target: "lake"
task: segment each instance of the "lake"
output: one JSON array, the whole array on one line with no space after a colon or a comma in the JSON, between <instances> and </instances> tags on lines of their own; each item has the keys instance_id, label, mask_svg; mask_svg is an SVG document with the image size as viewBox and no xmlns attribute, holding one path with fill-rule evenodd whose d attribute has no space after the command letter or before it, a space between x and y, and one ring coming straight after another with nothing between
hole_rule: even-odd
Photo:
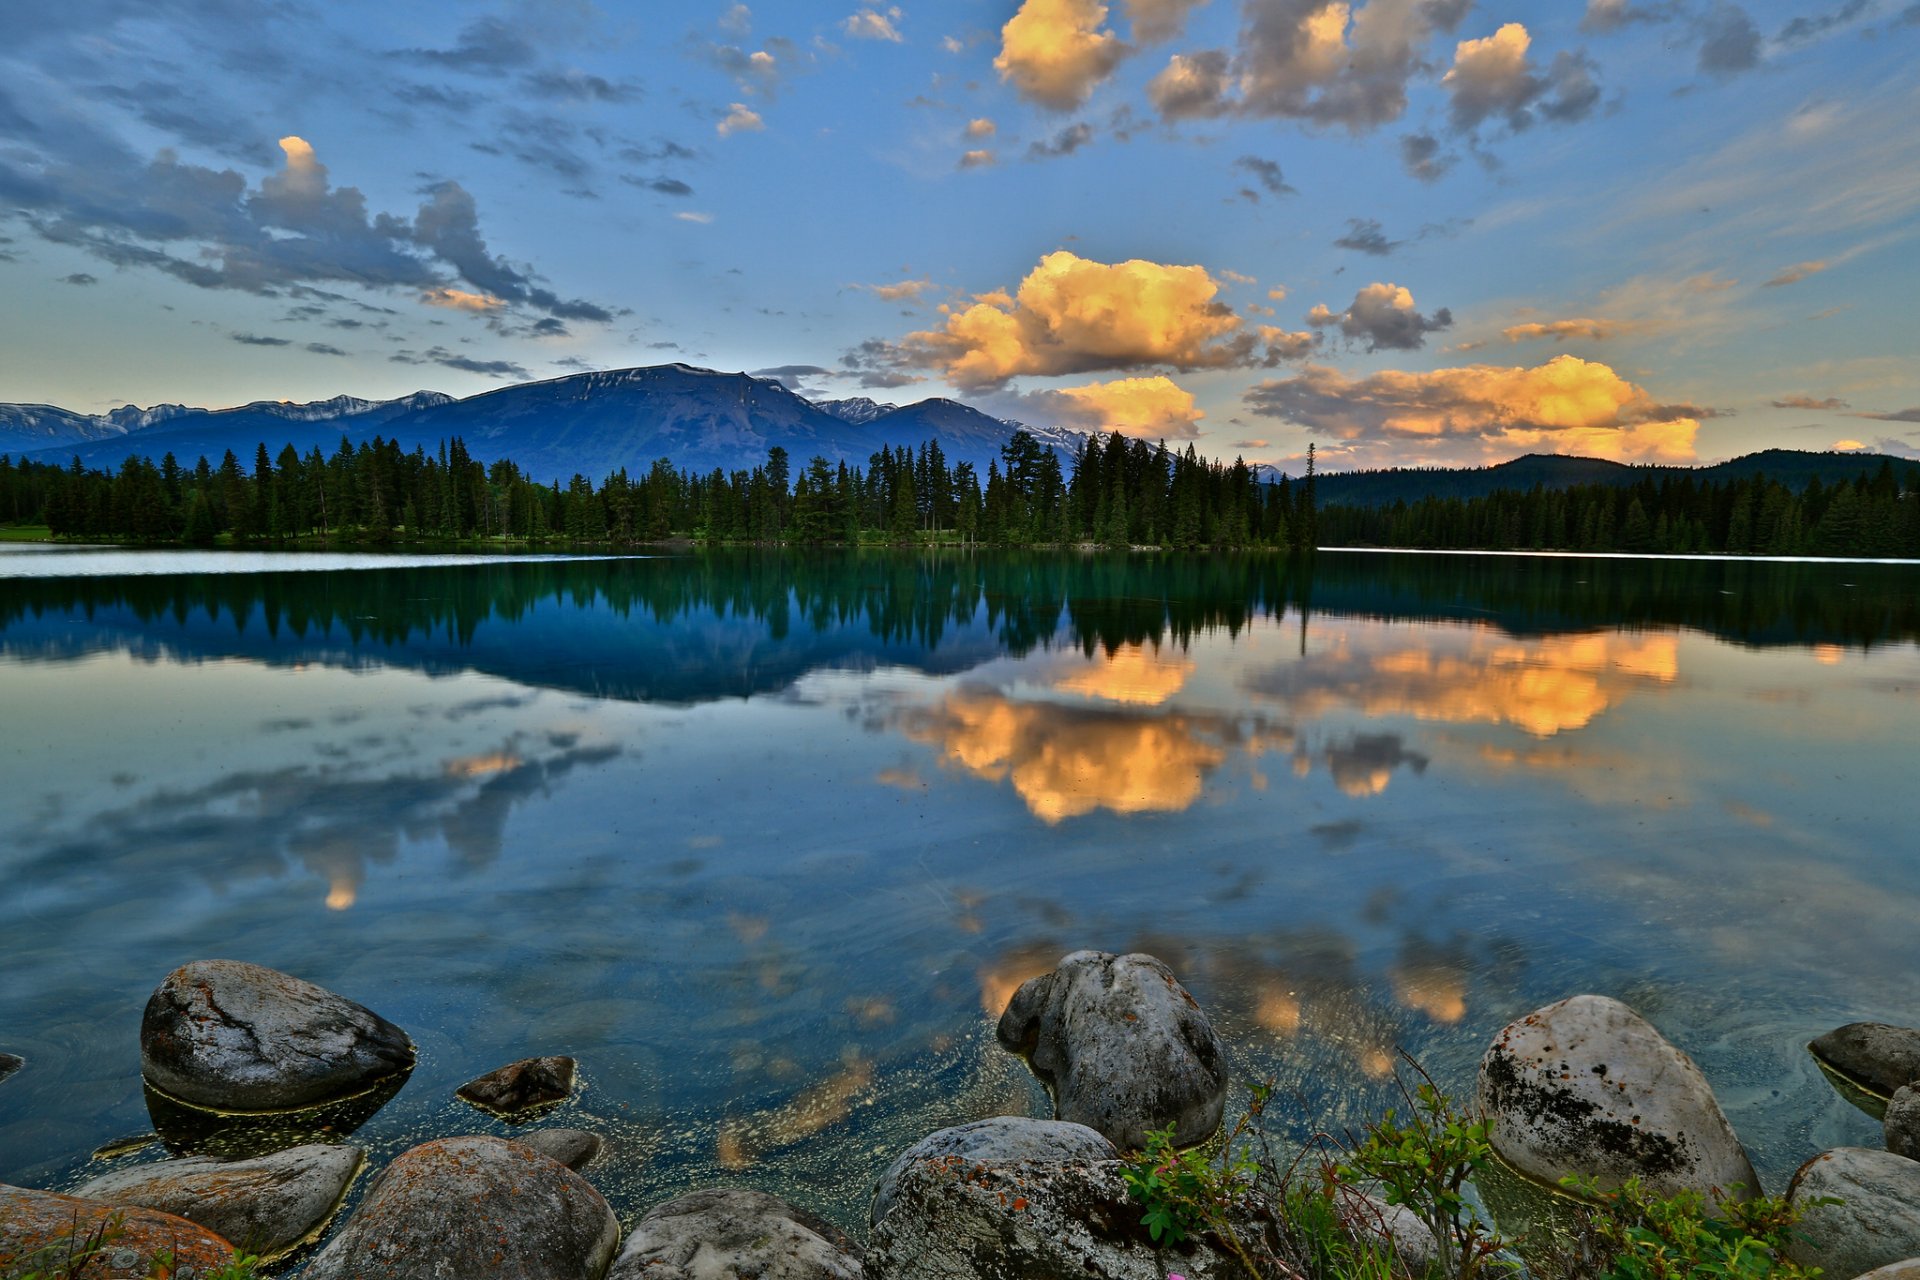
<instances>
[{"instance_id":1,"label":"lake","mask_svg":"<svg viewBox=\"0 0 1920 1280\"><path fill-rule=\"evenodd\" d=\"M1269 556L694 553L614 559L237 555L0 547L0 939L0 1047L29 1061L0 1087L0 1181L60 1189L101 1170L90 1150L149 1126L139 1078L139 1014L160 977L190 958L240 958L292 972L371 1006L415 1037L421 1066L354 1138L383 1156L430 1135L507 1130L452 1098L464 1079L534 1053L578 1056L585 1086L552 1120L601 1131L611 1150L591 1174L624 1218L695 1184L744 1181L861 1224L868 1184L897 1150L935 1127L1048 1105L1022 1064L993 1046L992 1019L1016 985L1076 947L1150 951L1169 962L1213 1016L1241 1078L1277 1081L1271 1124L1290 1138L1348 1125L1386 1104L1401 1051L1464 1095L1492 1033L1531 1008L1583 990L1624 998L1699 1060L1772 1191L1819 1148L1879 1144L1879 1124L1837 1098L1803 1047L1811 1036L1850 1019L1919 1022L1920 566L1327 553L1307 565Z\"/></svg>"}]
</instances>

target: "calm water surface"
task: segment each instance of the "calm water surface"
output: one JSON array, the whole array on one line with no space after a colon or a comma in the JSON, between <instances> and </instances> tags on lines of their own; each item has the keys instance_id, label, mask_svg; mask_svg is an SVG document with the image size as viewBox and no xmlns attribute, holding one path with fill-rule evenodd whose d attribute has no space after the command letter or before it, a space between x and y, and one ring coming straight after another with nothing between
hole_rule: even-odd
<instances>
[{"instance_id":1,"label":"calm water surface","mask_svg":"<svg viewBox=\"0 0 1920 1280\"><path fill-rule=\"evenodd\" d=\"M1244 1078L1276 1077L1290 1101L1274 1120L1297 1137L1378 1107L1401 1049L1462 1091L1492 1031L1531 1007L1582 990L1625 998L1700 1060L1771 1189L1822 1146L1878 1142L1878 1125L1836 1098L1802 1048L1810 1035L1852 1018L1919 1019L1920 568L1324 554L1310 574L1273 558L694 555L595 561L262 557L238 565L167 553L0 552L0 1046L29 1060L0 1090L0 1181L58 1188L100 1171L89 1150L149 1125L138 1079L138 1016L154 983L184 960L221 955L287 969L364 1002L404 1026L421 1046L421 1068L356 1138L385 1155L425 1136L502 1129L451 1098L460 1081L521 1055L575 1054L586 1086L554 1119L607 1133L611 1154L593 1173L625 1220L692 1184L744 1180L858 1222L869 1181L900 1146L938 1126L1047 1105L1023 1066L992 1047L991 1020L1015 985L1075 947L1149 950L1170 961L1214 1016Z\"/></svg>"}]
</instances>

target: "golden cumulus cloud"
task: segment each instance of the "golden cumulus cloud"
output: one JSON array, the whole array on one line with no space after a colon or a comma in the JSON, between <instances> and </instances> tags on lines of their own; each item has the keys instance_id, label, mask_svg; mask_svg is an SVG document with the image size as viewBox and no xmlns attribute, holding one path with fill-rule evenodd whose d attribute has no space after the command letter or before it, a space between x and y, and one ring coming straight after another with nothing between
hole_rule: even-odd
<instances>
[{"instance_id":1,"label":"golden cumulus cloud","mask_svg":"<svg viewBox=\"0 0 1920 1280\"><path fill-rule=\"evenodd\" d=\"M940 747L945 762L989 781L1008 780L1034 815L1050 824L1105 808L1114 813L1177 812L1192 806L1203 793L1206 774L1225 761L1226 748L1202 735L1202 727L1182 716L1149 718L1042 703L1021 703L992 690L963 690L948 695L938 707L909 711L902 721L909 738Z\"/></svg>"},{"instance_id":2,"label":"golden cumulus cloud","mask_svg":"<svg viewBox=\"0 0 1920 1280\"><path fill-rule=\"evenodd\" d=\"M1157 365L1188 369L1218 367L1244 362L1251 350L1254 334L1236 335L1242 320L1218 298L1222 285L1202 266L1164 264L1138 259L1108 265L1063 250L1047 254L1011 295L1002 292L980 295L971 305L949 311L942 329L910 334L905 347L910 356L941 371L958 386L974 390L995 387L1018 375L1048 376Z\"/></svg>"},{"instance_id":3,"label":"golden cumulus cloud","mask_svg":"<svg viewBox=\"0 0 1920 1280\"><path fill-rule=\"evenodd\" d=\"M1199 434L1198 421L1206 416L1197 408L1192 394L1161 374L1149 377L1134 377L1061 389L1053 394L1058 417L1081 429L1123 434L1148 440L1194 438Z\"/></svg>"},{"instance_id":4,"label":"golden cumulus cloud","mask_svg":"<svg viewBox=\"0 0 1920 1280\"><path fill-rule=\"evenodd\" d=\"M765 127L762 117L743 103L732 103L727 115L716 124L716 132L722 137L727 137L736 133L760 131Z\"/></svg>"},{"instance_id":5,"label":"golden cumulus cloud","mask_svg":"<svg viewBox=\"0 0 1920 1280\"><path fill-rule=\"evenodd\" d=\"M1129 644L1109 655L1096 656L1084 669L1061 678L1054 686L1059 690L1124 704L1148 706L1162 705L1183 688L1197 666L1191 658L1163 654L1142 644Z\"/></svg>"},{"instance_id":6,"label":"golden cumulus cloud","mask_svg":"<svg viewBox=\"0 0 1920 1280\"><path fill-rule=\"evenodd\" d=\"M994 121L985 117L971 119L965 129L965 135L970 139L983 139L993 137L997 132L997 127Z\"/></svg>"},{"instance_id":7,"label":"golden cumulus cloud","mask_svg":"<svg viewBox=\"0 0 1920 1280\"><path fill-rule=\"evenodd\" d=\"M1127 46L1112 32L1103 28L1109 8L1102 0L1026 0L1001 29L1002 49L993 64L1003 80L1023 96L1049 109L1065 111L1079 107L1126 56Z\"/></svg>"},{"instance_id":8,"label":"golden cumulus cloud","mask_svg":"<svg viewBox=\"0 0 1920 1280\"><path fill-rule=\"evenodd\" d=\"M1570 318L1546 322L1530 322L1513 325L1502 329L1502 335L1510 344L1547 339L1559 342L1570 338L1597 341L1609 340L1629 331L1631 326L1622 322L1595 318Z\"/></svg>"},{"instance_id":9,"label":"golden cumulus cloud","mask_svg":"<svg viewBox=\"0 0 1920 1280\"><path fill-rule=\"evenodd\" d=\"M507 305L503 300L486 293L476 293L449 286L426 290L419 297L425 305L484 314L502 309Z\"/></svg>"},{"instance_id":10,"label":"golden cumulus cloud","mask_svg":"<svg viewBox=\"0 0 1920 1280\"><path fill-rule=\"evenodd\" d=\"M1246 394L1249 408L1257 414L1286 419L1360 446L1393 444L1407 463L1406 448L1424 441L1436 446L1466 445L1483 457L1507 457L1515 452L1542 451L1641 462L1692 461L1700 411L1657 404L1650 395L1605 364L1564 354L1536 367L1467 366L1419 373L1390 370L1354 380L1328 367L1311 365L1294 378L1264 382Z\"/></svg>"}]
</instances>

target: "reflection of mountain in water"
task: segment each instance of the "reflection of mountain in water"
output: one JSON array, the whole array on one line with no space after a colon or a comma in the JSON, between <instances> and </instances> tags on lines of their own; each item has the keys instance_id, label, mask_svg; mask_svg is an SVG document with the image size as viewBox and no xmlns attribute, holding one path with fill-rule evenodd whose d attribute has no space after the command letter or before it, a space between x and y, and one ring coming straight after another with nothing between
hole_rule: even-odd
<instances>
[{"instance_id":1,"label":"reflection of mountain in water","mask_svg":"<svg viewBox=\"0 0 1920 1280\"><path fill-rule=\"evenodd\" d=\"M1050 645L1114 652L1127 645L1182 646L1197 631L1238 632L1253 619L1287 612L1477 622L1527 636L1607 628L1690 627L1750 645L1871 645L1920 637L1920 601L1910 569L1877 566L1323 554L1311 567L1274 556L1139 556L828 554L810 556L728 552L633 560L527 563L351 572L19 580L0 587L0 651L17 658L65 658L107 650L184 660L241 657L269 663L384 664L436 673L475 670L531 685L624 699L686 703L784 690L810 670L896 665L942 675Z\"/></svg>"}]
</instances>

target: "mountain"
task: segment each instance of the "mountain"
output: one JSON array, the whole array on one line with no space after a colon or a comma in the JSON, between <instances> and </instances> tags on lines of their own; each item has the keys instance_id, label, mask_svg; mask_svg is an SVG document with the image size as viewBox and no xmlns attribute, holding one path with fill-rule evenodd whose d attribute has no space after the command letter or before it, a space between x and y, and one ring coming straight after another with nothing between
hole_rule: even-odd
<instances>
[{"instance_id":1,"label":"mountain","mask_svg":"<svg viewBox=\"0 0 1920 1280\"><path fill-rule=\"evenodd\" d=\"M164 417L139 431L35 442L23 450L39 460L64 462L76 454L89 466L111 468L136 453L157 459L169 451L185 466L204 456L215 462L230 448L248 464L262 441L275 456L285 444L332 453L343 435L359 443L378 435L432 451L456 435L482 463L509 458L538 481L563 481L577 472L598 481L619 468L642 473L659 457L694 473L748 469L763 464L772 445L786 448L795 473L814 455L863 467L876 450L939 440L949 462L972 461L980 475L1019 426L948 399L901 407L860 399L821 405L809 402L771 379L672 365L588 373L505 387L460 400L425 392L394 401L372 402L343 396L302 406L264 402L221 411L168 409ZM1073 432L1030 428L1043 442L1070 455L1077 438Z\"/></svg>"}]
</instances>

